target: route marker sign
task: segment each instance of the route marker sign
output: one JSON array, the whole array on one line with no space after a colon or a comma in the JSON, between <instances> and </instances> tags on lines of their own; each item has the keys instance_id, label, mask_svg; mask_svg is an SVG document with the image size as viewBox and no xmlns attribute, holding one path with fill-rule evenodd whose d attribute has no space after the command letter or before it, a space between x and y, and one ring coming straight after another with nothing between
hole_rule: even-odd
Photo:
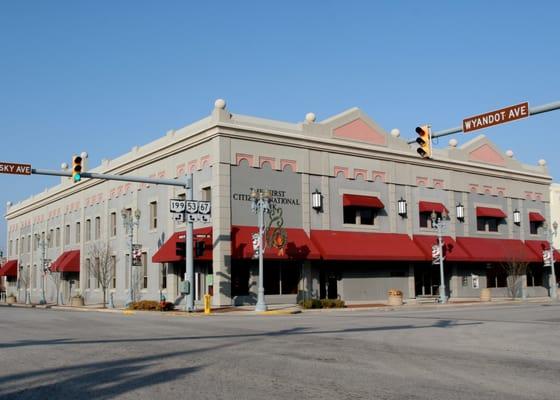
<instances>
[{"instance_id":1,"label":"route marker sign","mask_svg":"<svg viewBox=\"0 0 560 400\"><path fill-rule=\"evenodd\" d=\"M12 174L25 175L31 175L32 171L31 172L32 168L30 164L22 164L14 163L0 162L0 173Z\"/></svg>"},{"instance_id":2,"label":"route marker sign","mask_svg":"<svg viewBox=\"0 0 560 400\"><path fill-rule=\"evenodd\" d=\"M529 117L529 106L528 102L522 103L507 107L501 109L470 117L463 119L463 124L462 129L464 133L486 128L492 126L505 123L524 118Z\"/></svg>"}]
</instances>

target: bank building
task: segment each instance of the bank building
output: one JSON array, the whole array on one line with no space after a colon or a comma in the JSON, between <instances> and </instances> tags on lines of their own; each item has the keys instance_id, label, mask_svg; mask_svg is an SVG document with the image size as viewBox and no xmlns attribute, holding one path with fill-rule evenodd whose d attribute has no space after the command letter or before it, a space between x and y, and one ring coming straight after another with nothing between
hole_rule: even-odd
<instances>
[{"instance_id":1,"label":"bank building","mask_svg":"<svg viewBox=\"0 0 560 400\"><path fill-rule=\"evenodd\" d=\"M251 191L268 193L276 214L267 214L267 226L273 217L280 232L264 250L264 285L267 304L291 304L307 298L339 298L350 304L386 301L388 289L399 289L408 303L440 294L440 267L432 258L437 239L437 223L444 222L442 230L445 294L449 299L478 298L482 289L491 288L492 296L508 296L508 274L502 265L513 262L529 263L522 279L522 293L526 297L548 296L553 285L551 268L544 265L543 252L548 250L551 180L544 160L536 166L519 163L510 151L504 153L485 136L476 136L460 146L453 139L447 148L435 149L432 159L423 159L396 129L389 133L356 107L318 122L310 112L300 124L232 114L223 100L217 100L210 115L112 160L105 160L94 168L86 167L90 172L184 180L187 174L193 173L194 199L212 202L211 222L194 224L194 297L200 307L204 294L211 293L213 306L255 304L257 296L258 262L254 257L253 235L257 230L257 218L251 208ZM185 255L180 249L185 240L185 223L173 219L169 209L170 199L185 199L185 190L178 187L85 179L77 183L62 177L59 184L7 208L7 259L0 271L7 292L16 294L22 302L27 291L33 304L40 302L43 259L52 270L61 272L59 300L66 304L74 293L81 293L87 304L101 303L102 292L87 266L96 262L90 250L95 243L109 243L116 267L109 292L116 307L126 303L132 285L137 299L159 300L162 296L180 306L185 301L180 290L185 271ZM45 279L46 300L51 303L57 296L53 281ZM138 265L131 268L131 238L136 246ZM20 276L29 277L22 286Z\"/></svg>"}]
</instances>

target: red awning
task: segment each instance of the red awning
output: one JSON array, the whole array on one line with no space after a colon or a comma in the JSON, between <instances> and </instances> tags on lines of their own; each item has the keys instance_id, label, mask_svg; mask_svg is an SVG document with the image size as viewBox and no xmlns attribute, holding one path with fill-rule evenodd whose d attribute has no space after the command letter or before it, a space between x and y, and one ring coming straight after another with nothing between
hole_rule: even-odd
<instances>
[{"instance_id":1,"label":"red awning","mask_svg":"<svg viewBox=\"0 0 560 400\"><path fill-rule=\"evenodd\" d=\"M410 261L413 260L422 261L426 260L426 256L416 244L405 234L374 233L364 232L330 231L323 230L311 230L311 239L320 251L323 259L328 260L394 260Z\"/></svg>"},{"instance_id":2,"label":"red awning","mask_svg":"<svg viewBox=\"0 0 560 400\"><path fill-rule=\"evenodd\" d=\"M293 228L286 228L287 238L287 245L283 255L279 254L279 249L267 247L264 253L264 258L269 259L292 259L307 260L320 258L320 253L303 229ZM232 226L232 258L243 259L252 258L254 253L252 243L252 234L257 233L259 228L248 226Z\"/></svg>"},{"instance_id":3,"label":"red awning","mask_svg":"<svg viewBox=\"0 0 560 400\"><path fill-rule=\"evenodd\" d=\"M357 195L347 194L343 194L343 207L350 206L368 207L375 208L384 208L384 205L378 197L372 196Z\"/></svg>"},{"instance_id":4,"label":"red awning","mask_svg":"<svg viewBox=\"0 0 560 400\"><path fill-rule=\"evenodd\" d=\"M58 269L63 260L69 255L69 252L63 252L55 261L51 263L50 267L51 271L52 271L56 272Z\"/></svg>"},{"instance_id":5,"label":"red awning","mask_svg":"<svg viewBox=\"0 0 560 400\"><path fill-rule=\"evenodd\" d=\"M8 260L0 269L0 276L13 277L17 277L17 269L18 261L16 260Z\"/></svg>"},{"instance_id":6,"label":"red awning","mask_svg":"<svg viewBox=\"0 0 560 400\"><path fill-rule=\"evenodd\" d=\"M525 243L540 259L541 262L542 260L542 252L550 249L550 245L547 241L537 240L526 240ZM556 262L560 262L560 253L559 251L555 249L554 252L554 261Z\"/></svg>"},{"instance_id":7,"label":"red awning","mask_svg":"<svg viewBox=\"0 0 560 400\"><path fill-rule=\"evenodd\" d=\"M529 221L532 222L543 222L547 220L539 213L537 212L529 212Z\"/></svg>"},{"instance_id":8,"label":"red awning","mask_svg":"<svg viewBox=\"0 0 560 400\"><path fill-rule=\"evenodd\" d=\"M465 249L470 256L470 261L475 262L509 262L513 261L528 262L538 262L539 258L520 240L510 239L471 238L461 237L457 237L456 240L459 245Z\"/></svg>"},{"instance_id":9,"label":"red awning","mask_svg":"<svg viewBox=\"0 0 560 400\"><path fill-rule=\"evenodd\" d=\"M479 217L503 218L507 217L505 213L500 209L499 208L485 207L476 207L476 216Z\"/></svg>"},{"instance_id":10,"label":"red awning","mask_svg":"<svg viewBox=\"0 0 560 400\"><path fill-rule=\"evenodd\" d=\"M74 250L68 251L63 253L58 259L62 259L58 264L55 271L60 272L80 272L80 250Z\"/></svg>"},{"instance_id":11,"label":"red awning","mask_svg":"<svg viewBox=\"0 0 560 400\"><path fill-rule=\"evenodd\" d=\"M186 231L181 231L179 232L175 232L155 253L152 258L152 262L157 263L167 263L180 262L185 260L185 256L181 255L177 255L177 243L180 242L184 243L185 239ZM193 249L194 260L207 261L212 261L212 230L211 226L206 228L200 228L193 231L194 238L193 239L193 246L196 246L196 241L204 241L205 247L202 256L196 256Z\"/></svg>"},{"instance_id":12,"label":"red awning","mask_svg":"<svg viewBox=\"0 0 560 400\"><path fill-rule=\"evenodd\" d=\"M449 213L446 207L441 203L424 201L420 201L419 204L419 212L429 212L431 213L433 211L437 213L443 213L444 210L447 213Z\"/></svg>"},{"instance_id":13,"label":"red awning","mask_svg":"<svg viewBox=\"0 0 560 400\"><path fill-rule=\"evenodd\" d=\"M443 242L443 251L445 260L450 261L470 261L470 257L464 248L463 248L450 237L446 236L442 238ZM413 238L414 242L418 245L426 255L426 260L432 260L432 246L439 244L436 236L426 235L414 235Z\"/></svg>"}]
</instances>

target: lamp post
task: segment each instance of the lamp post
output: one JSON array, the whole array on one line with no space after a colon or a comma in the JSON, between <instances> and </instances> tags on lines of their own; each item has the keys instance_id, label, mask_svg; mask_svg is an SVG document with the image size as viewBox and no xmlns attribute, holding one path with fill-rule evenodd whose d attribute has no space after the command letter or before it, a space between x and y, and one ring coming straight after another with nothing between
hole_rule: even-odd
<instances>
[{"instance_id":1,"label":"lamp post","mask_svg":"<svg viewBox=\"0 0 560 400\"><path fill-rule=\"evenodd\" d=\"M547 238L549 243L549 247L551 264L551 279L552 281L550 287L550 295L551 299L556 300L558 296L557 293L557 287L555 271L554 249L553 244L553 239L557 234L558 228L558 224L555 220L552 224L552 229L550 229L546 222L543 224L543 228L544 228L547 234Z\"/></svg>"},{"instance_id":2,"label":"lamp post","mask_svg":"<svg viewBox=\"0 0 560 400\"><path fill-rule=\"evenodd\" d=\"M432 228L437 229L438 240L439 254L440 278L440 284L439 288L440 302L443 304L447 302L445 281L444 277L443 254L443 246L442 233L446 226L448 219L447 211L443 210L441 218L438 218L436 213L432 210L431 216Z\"/></svg>"},{"instance_id":3,"label":"lamp post","mask_svg":"<svg viewBox=\"0 0 560 400\"><path fill-rule=\"evenodd\" d=\"M40 304L46 304L45 284L45 280L47 268L48 261L46 258L46 251L47 245L50 240L50 234L47 234L46 240L45 242L45 238L41 239L39 234L35 234L37 241L38 239L38 244L41 249L41 297Z\"/></svg>"},{"instance_id":4,"label":"lamp post","mask_svg":"<svg viewBox=\"0 0 560 400\"><path fill-rule=\"evenodd\" d=\"M261 192L257 192L253 189L251 193L251 210L258 215L259 241L258 247L259 251L259 265L258 288L258 296L255 311L262 312L267 310L267 306L265 302L264 295L263 270L263 258L264 248L263 244L264 240L264 213L270 212L270 202L271 196L269 191Z\"/></svg>"},{"instance_id":5,"label":"lamp post","mask_svg":"<svg viewBox=\"0 0 560 400\"><path fill-rule=\"evenodd\" d=\"M139 220L141 216L140 210L135 210L134 215L126 209L121 209L121 215L123 219L123 225L129 237L130 253L129 278L129 296L127 301L125 305L127 306L134 302L133 281L133 239L134 227L139 225Z\"/></svg>"}]
</instances>

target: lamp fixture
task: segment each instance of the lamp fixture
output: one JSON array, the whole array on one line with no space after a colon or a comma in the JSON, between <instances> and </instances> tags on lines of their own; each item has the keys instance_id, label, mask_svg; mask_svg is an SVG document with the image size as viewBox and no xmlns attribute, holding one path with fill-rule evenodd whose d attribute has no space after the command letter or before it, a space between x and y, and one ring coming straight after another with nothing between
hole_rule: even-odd
<instances>
[{"instance_id":1,"label":"lamp fixture","mask_svg":"<svg viewBox=\"0 0 560 400\"><path fill-rule=\"evenodd\" d=\"M314 189L316 190L312 193L312 208L319 212L321 211L323 207L322 202L322 196L321 191L320 193L318 189Z\"/></svg>"},{"instance_id":2,"label":"lamp fixture","mask_svg":"<svg viewBox=\"0 0 560 400\"><path fill-rule=\"evenodd\" d=\"M407 202L401 197L399 201L398 199L398 213L401 217L405 217L407 214Z\"/></svg>"},{"instance_id":3,"label":"lamp fixture","mask_svg":"<svg viewBox=\"0 0 560 400\"><path fill-rule=\"evenodd\" d=\"M518 225L519 225L521 221L521 215L520 211L516 209L513 213L513 222Z\"/></svg>"},{"instance_id":4,"label":"lamp fixture","mask_svg":"<svg viewBox=\"0 0 560 400\"><path fill-rule=\"evenodd\" d=\"M458 203L456 207L456 213L457 219L461 220L462 222L464 219L464 206L460 203Z\"/></svg>"}]
</instances>

